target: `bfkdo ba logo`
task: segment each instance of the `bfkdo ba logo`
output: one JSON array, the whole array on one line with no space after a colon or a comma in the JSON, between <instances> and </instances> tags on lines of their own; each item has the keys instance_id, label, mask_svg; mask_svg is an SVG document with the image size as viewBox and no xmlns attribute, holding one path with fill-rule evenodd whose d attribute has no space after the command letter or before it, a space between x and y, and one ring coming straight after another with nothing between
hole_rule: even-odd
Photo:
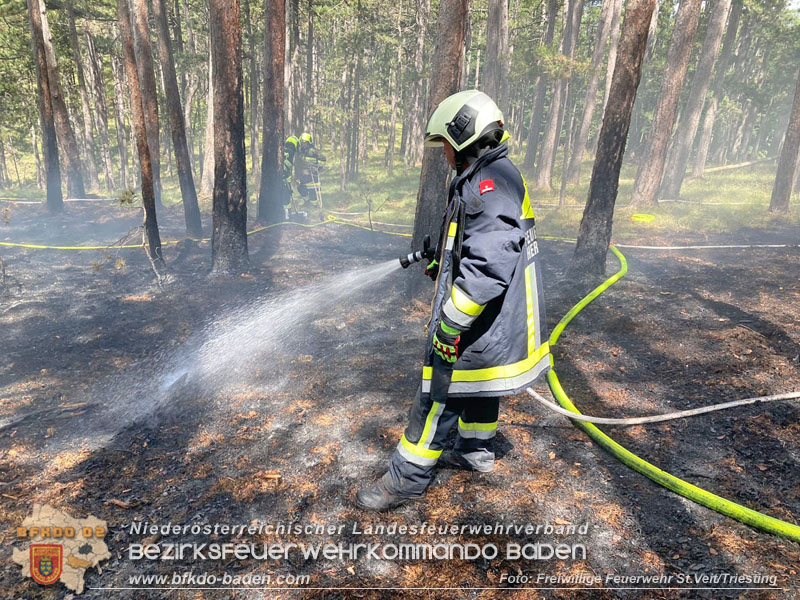
<instances>
[{"instance_id":1,"label":"bfkdo ba logo","mask_svg":"<svg viewBox=\"0 0 800 600\"><path fill-rule=\"evenodd\" d=\"M59 582L77 594L81 594L85 589L84 577L88 569L100 570L100 563L109 559L111 555L104 541L108 528L106 522L91 515L85 518L74 518L66 512L47 505L34 504L32 511L16 529L16 542L21 547L13 547L12 560L20 566L20 576L30 578L40 585L49 585ZM21 597L17 593L12 597Z\"/></svg>"},{"instance_id":2,"label":"bfkdo ba logo","mask_svg":"<svg viewBox=\"0 0 800 600\"><path fill-rule=\"evenodd\" d=\"M38 584L47 585L55 583L60 577L62 573L63 563L63 549L61 545L32 544L29 549L30 553L30 570L31 576Z\"/></svg>"}]
</instances>

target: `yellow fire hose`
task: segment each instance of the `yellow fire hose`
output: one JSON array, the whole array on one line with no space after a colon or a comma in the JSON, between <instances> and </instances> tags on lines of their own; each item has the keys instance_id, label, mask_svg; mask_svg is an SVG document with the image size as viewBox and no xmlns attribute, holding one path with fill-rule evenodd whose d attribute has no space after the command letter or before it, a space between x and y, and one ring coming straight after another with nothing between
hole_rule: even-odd
<instances>
[{"instance_id":1,"label":"yellow fire hose","mask_svg":"<svg viewBox=\"0 0 800 600\"><path fill-rule=\"evenodd\" d=\"M572 419L573 424L580 428L595 442L623 463L662 486L712 510L764 531L796 541L800 541L800 526L761 513L714 494L687 482L662 470L628 450L591 423ZM610 248L619 260L620 269L576 304L557 324L550 337L549 342L552 349L570 321L589 304L627 273L627 260L613 244ZM575 414L581 414L569 398L562 386L554 369L548 372L548 382L553 394L562 407Z\"/></svg>"}]
</instances>

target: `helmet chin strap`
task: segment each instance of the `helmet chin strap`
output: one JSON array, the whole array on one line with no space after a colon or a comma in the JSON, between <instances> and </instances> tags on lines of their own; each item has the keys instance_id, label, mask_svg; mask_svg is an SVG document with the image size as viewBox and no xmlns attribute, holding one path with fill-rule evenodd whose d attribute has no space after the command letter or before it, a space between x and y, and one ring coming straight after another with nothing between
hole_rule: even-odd
<instances>
[{"instance_id":1,"label":"helmet chin strap","mask_svg":"<svg viewBox=\"0 0 800 600\"><path fill-rule=\"evenodd\" d=\"M472 159L480 158L481 156L496 146L486 145L476 149L473 145L460 151L455 151L455 162L457 175L461 175L464 170L471 164Z\"/></svg>"}]
</instances>

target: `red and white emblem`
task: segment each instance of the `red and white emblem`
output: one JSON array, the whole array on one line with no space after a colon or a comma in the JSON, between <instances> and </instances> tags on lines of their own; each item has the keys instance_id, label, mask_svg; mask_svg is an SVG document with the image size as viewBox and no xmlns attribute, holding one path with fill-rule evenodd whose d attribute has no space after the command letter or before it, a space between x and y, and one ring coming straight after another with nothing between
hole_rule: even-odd
<instances>
[{"instance_id":1,"label":"red and white emblem","mask_svg":"<svg viewBox=\"0 0 800 600\"><path fill-rule=\"evenodd\" d=\"M62 572L63 564L63 552L62 545L49 545L35 544L30 546L30 570L32 578L38 583L42 585L47 585L55 583L59 578Z\"/></svg>"},{"instance_id":2,"label":"red and white emblem","mask_svg":"<svg viewBox=\"0 0 800 600\"><path fill-rule=\"evenodd\" d=\"M492 179L488 179L480 182L479 185L479 190L481 195L490 191L494 191L495 187Z\"/></svg>"}]
</instances>

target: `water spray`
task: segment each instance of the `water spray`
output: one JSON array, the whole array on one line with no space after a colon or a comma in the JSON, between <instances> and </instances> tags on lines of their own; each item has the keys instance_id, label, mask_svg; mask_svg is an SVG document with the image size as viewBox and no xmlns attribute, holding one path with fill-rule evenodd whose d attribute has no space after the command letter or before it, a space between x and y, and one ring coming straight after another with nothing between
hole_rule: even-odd
<instances>
[{"instance_id":1,"label":"water spray","mask_svg":"<svg viewBox=\"0 0 800 600\"><path fill-rule=\"evenodd\" d=\"M425 235L423 239L423 249L399 258L400 265L404 268L408 268L411 264L419 262L423 259L432 260L435 256L435 249L430 247L430 235Z\"/></svg>"}]
</instances>

